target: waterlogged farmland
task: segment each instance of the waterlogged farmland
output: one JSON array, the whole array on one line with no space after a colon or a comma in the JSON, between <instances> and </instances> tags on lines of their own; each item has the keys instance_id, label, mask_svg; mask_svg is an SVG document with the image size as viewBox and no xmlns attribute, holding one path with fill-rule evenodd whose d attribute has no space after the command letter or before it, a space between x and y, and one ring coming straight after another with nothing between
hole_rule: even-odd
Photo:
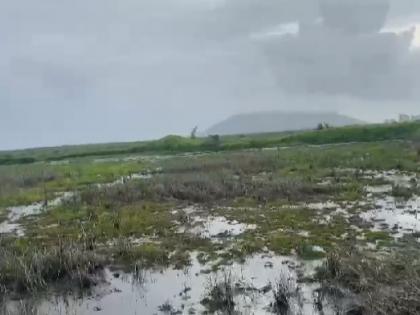
<instances>
[{"instance_id":1,"label":"waterlogged farmland","mask_svg":"<svg viewBox=\"0 0 420 315\"><path fill-rule=\"evenodd\" d=\"M419 247L420 233L420 150L412 124L408 138L406 126L400 126L402 130L387 131L388 140L368 129L369 139L358 139L365 133L349 128L280 136L285 145L221 150L219 145L192 153L182 152L175 154L131 152L70 156L53 161L38 154L36 162L0 166L0 313L9 314L318 314L418 314L420 307ZM307 144L294 142L294 138L309 139ZM333 141L342 138L346 132L348 141Z\"/></svg>"}]
</instances>

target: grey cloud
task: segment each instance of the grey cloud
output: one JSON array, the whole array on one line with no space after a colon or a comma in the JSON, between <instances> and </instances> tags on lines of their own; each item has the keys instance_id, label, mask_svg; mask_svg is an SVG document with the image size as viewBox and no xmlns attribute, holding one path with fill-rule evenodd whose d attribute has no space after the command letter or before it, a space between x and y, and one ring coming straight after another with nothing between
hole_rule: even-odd
<instances>
[{"instance_id":1,"label":"grey cloud","mask_svg":"<svg viewBox=\"0 0 420 315\"><path fill-rule=\"evenodd\" d=\"M317 30L311 29L302 31L299 35L271 40L267 45L267 56L279 81L279 85L283 90L294 93L346 94L358 97L372 99L402 99L418 97L416 86L420 77L418 71L413 71L418 63L419 55L410 51L410 45L412 38L412 33L399 35L391 33L377 33L361 36L337 34L321 27Z\"/></svg>"},{"instance_id":2,"label":"grey cloud","mask_svg":"<svg viewBox=\"0 0 420 315\"><path fill-rule=\"evenodd\" d=\"M268 36L263 44L270 64L279 82L279 88L288 93L305 95L320 94L326 96L333 96L344 95L370 100L400 100L407 101L420 98L417 87L420 79L418 68L420 57L418 52L410 51L414 33L412 29L402 33L379 32L385 25L390 5L384 0L370 0L344 1L322 0L318 18L301 24L300 32L286 36Z\"/></svg>"},{"instance_id":3,"label":"grey cloud","mask_svg":"<svg viewBox=\"0 0 420 315\"><path fill-rule=\"evenodd\" d=\"M163 136L168 133L187 133L191 126L198 124L203 128L230 114L248 110L299 107L303 109L322 108L335 109L350 108L335 106L337 98L342 103L367 104L366 108L375 108L377 102L386 103L390 112L396 101L407 100L407 109L419 97L413 87L418 83L419 54L407 50L407 35L371 34L364 39L346 36L342 38L309 26L320 19L318 0L106 0L41 1L15 0L0 2L0 148L87 142L130 140ZM413 18L420 10L418 0L392 0L387 22L419 19ZM297 21L309 27L307 34L296 37L280 37L266 36L265 42L255 39L255 34L264 34L284 23L292 23ZM367 111L355 106L354 115L362 115ZM350 65L348 60L355 60L357 67ZM308 106L308 97L314 101Z\"/></svg>"}]
</instances>

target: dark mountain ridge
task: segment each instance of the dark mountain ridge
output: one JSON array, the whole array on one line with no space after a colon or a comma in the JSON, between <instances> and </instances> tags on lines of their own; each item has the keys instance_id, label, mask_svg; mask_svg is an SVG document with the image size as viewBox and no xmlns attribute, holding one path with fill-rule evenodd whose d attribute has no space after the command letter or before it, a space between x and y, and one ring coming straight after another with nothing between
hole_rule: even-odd
<instances>
[{"instance_id":1,"label":"dark mountain ridge","mask_svg":"<svg viewBox=\"0 0 420 315\"><path fill-rule=\"evenodd\" d=\"M321 123L327 124L334 127L338 127L351 125L364 124L362 121L343 115L333 112L300 112L270 111L257 112L234 115L214 125L207 130L205 134L216 134L225 135L242 134L263 133L287 131L314 129Z\"/></svg>"}]
</instances>

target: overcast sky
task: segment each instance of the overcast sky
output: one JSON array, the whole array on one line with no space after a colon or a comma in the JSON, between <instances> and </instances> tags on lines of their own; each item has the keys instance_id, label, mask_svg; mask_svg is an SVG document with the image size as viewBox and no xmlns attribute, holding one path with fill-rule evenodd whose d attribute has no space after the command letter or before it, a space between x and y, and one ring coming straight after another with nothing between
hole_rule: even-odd
<instances>
[{"instance_id":1,"label":"overcast sky","mask_svg":"<svg viewBox=\"0 0 420 315\"><path fill-rule=\"evenodd\" d=\"M369 121L381 121L402 112L420 115L420 48L420 0L390 0L389 11L373 10L366 4L364 11L358 13L358 19L349 19L348 2L380 3L388 0L322 0L341 4L342 8L335 6L327 12L319 6L319 0L39 0L0 0L0 149L68 144L134 140L156 138L169 134L187 134L196 124L202 130L232 114L248 111L275 109L286 110L334 110Z\"/></svg>"}]
</instances>

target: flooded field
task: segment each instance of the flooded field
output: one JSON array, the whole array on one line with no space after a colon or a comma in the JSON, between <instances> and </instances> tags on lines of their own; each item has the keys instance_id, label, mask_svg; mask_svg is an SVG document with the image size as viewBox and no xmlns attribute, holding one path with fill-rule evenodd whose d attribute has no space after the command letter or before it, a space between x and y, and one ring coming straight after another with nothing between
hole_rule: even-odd
<instances>
[{"instance_id":1,"label":"flooded field","mask_svg":"<svg viewBox=\"0 0 420 315\"><path fill-rule=\"evenodd\" d=\"M152 163L139 172L137 164L134 172L116 176L110 181L93 182L74 191L56 192L51 200L19 206L6 206L0 224L0 251L1 314L180 314L371 314L367 308L369 296L387 296L378 286L364 287L365 280L375 273L368 268L380 264L383 275L392 275L388 268L399 261L392 255L410 255L418 250L420 230L420 191L418 174L414 169L400 170L391 167L381 170L342 166L333 168L324 166L324 155L314 147L308 149L312 155L303 165L292 148L215 155L199 154L151 159ZM139 163L140 157L97 158L92 165L105 165L112 163ZM389 287L389 292L404 292L406 282L395 281L395 287ZM399 275L400 279L418 279L407 272ZM284 159L296 158L296 163L281 161L278 154L284 155ZM71 162L57 166L71 168ZM350 145L341 151L347 156ZM347 160L337 158L337 165ZM354 255L365 257L359 261ZM369 265L361 267L361 261Z\"/></svg>"},{"instance_id":2,"label":"flooded field","mask_svg":"<svg viewBox=\"0 0 420 315\"><path fill-rule=\"evenodd\" d=\"M302 312L309 314L320 314L313 303L314 293L319 286L315 284L301 284L297 282L298 276L310 275L321 262L317 261L307 265L301 263L290 257L279 257L268 253L248 258L243 264L236 263L218 272L208 272L210 266L202 266L193 255L192 264L183 270L143 271L136 275L117 272L105 271L106 283L95 289L91 296L86 298L75 298L71 296L55 298L48 300L43 299L31 301L9 303L5 308L5 312L16 313L21 309L34 310L36 314L91 314L96 311L102 314L153 314L157 313L184 314L199 314L205 311L206 299L211 298L211 290L219 283L228 282L232 289L232 296L236 312L243 314L263 314L270 313L274 299L273 292L277 281L286 281L290 291L291 314L298 314ZM323 314L334 314L332 310L326 309ZM225 313L222 308L219 312Z\"/></svg>"}]
</instances>

